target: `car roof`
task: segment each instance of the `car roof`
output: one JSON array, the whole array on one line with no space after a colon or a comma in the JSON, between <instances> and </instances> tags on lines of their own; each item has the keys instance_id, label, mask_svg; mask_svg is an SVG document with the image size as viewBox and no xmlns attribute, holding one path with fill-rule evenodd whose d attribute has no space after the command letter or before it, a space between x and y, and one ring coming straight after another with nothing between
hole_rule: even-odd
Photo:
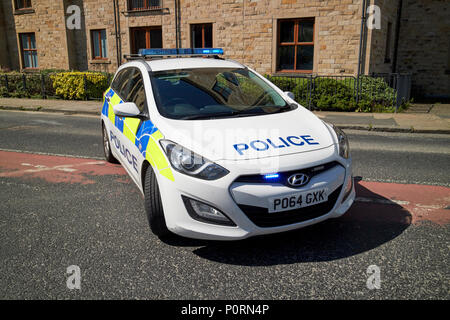
<instances>
[{"instance_id":1,"label":"car roof","mask_svg":"<svg viewBox=\"0 0 450 320\"><path fill-rule=\"evenodd\" d=\"M152 71L160 71L180 69L197 68L244 68L244 66L236 62L231 60L227 60L210 58L165 58L167 59L147 60L146 62L150 67Z\"/></svg>"}]
</instances>

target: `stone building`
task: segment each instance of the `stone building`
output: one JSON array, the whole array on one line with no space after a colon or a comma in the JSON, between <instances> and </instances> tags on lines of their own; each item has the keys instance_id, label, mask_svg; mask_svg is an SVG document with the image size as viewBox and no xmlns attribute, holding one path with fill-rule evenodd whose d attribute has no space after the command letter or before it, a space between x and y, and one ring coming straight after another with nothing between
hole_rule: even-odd
<instances>
[{"instance_id":1,"label":"stone building","mask_svg":"<svg viewBox=\"0 0 450 320\"><path fill-rule=\"evenodd\" d=\"M222 47L225 51L225 57L247 64L261 73L278 74L357 75L359 69L361 74L380 73L413 73L413 89L417 94L435 96L450 96L449 20L449 1L443 0L200 0L0 0L0 68L31 71L42 69L96 70L113 72L124 61L123 54L136 53L139 48ZM380 9L380 23L377 28L367 28L368 24L376 20L376 8ZM362 24L363 12L366 17L366 23Z\"/></svg>"}]
</instances>

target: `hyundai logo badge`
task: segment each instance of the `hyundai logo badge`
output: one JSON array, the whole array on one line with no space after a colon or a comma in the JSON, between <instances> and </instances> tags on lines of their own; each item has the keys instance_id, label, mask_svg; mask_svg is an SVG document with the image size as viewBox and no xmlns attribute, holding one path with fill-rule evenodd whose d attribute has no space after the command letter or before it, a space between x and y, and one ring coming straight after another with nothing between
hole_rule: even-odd
<instances>
[{"instance_id":1,"label":"hyundai logo badge","mask_svg":"<svg viewBox=\"0 0 450 320\"><path fill-rule=\"evenodd\" d=\"M287 180L287 181L289 185L294 187L298 187L306 185L309 181L309 176L305 174L300 173L298 174L294 174L290 176Z\"/></svg>"}]
</instances>

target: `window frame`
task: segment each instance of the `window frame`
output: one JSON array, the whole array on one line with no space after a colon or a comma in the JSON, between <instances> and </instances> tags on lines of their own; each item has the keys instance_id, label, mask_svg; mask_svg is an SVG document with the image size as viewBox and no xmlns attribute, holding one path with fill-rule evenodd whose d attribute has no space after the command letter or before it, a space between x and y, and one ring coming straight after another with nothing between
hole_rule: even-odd
<instances>
[{"instance_id":1,"label":"window frame","mask_svg":"<svg viewBox=\"0 0 450 320\"><path fill-rule=\"evenodd\" d=\"M210 26L211 28L211 48L215 47L214 46L213 42L214 38L213 31L213 23L193 23L195 24L190 24L190 42L191 48L208 48L210 47L205 47L205 28L206 26ZM193 28L193 27L197 26L201 26L202 36L202 47L195 47L194 44L194 40L192 36Z\"/></svg>"},{"instance_id":2,"label":"window frame","mask_svg":"<svg viewBox=\"0 0 450 320\"><path fill-rule=\"evenodd\" d=\"M107 55L108 50L107 45L108 47L107 40L106 29L92 29L91 31L90 29L91 41L91 52L92 60L107 60L109 59ZM94 37L94 33L96 32L98 33L99 49L100 56L96 56L95 54ZM102 31L105 31L105 38L106 56L103 56L103 52L101 39L101 35Z\"/></svg>"},{"instance_id":3,"label":"window frame","mask_svg":"<svg viewBox=\"0 0 450 320\"><path fill-rule=\"evenodd\" d=\"M36 41L36 34L33 32L29 32L25 33L19 33L19 39L21 52L22 68L28 70L35 70L39 68L39 66L38 59L36 59L37 65L33 66L34 63L32 58L32 66L30 67L25 67L25 52L36 52L36 58L39 58L38 57L38 53ZM26 36L27 38L28 45L28 49L24 49L23 44L22 37L23 37ZM31 48L31 35L33 35L34 36L35 48Z\"/></svg>"},{"instance_id":4,"label":"window frame","mask_svg":"<svg viewBox=\"0 0 450 320\"><path fill-rule=\"evenodd\" d=\"M161 48L163 48L163 41L162 26L147 26L143 27L131 27L130 30L130 37L131 51L137 53L140 48L135 48L135 41L134 32L138 30L144 30L145 32L146 44L146 48L151 48L150 43L151 45L151 41L150 32L152 30L161 30ZM138 50L133 50L136 49Z\"/></svg>"},{"instance_id":5,"label":"window frame","mask_svg":"<svg viewBox=\"0 0 450 320\"><path fill-rule=\"evenodd\" d=\"M22 10L31 9L32 7L32 1L30 0L14 0L15 10ZM23 4L24 5L20 7L19 5L19 1L21 1Z\"/></svg>"},{"instance_id":6,"label":"window frame","mask_svg":"<svg viewBox=\"0 0 450 320\"><path fill-rule=\"evenodd\" d=\"M277 24L277 34L276 59L276 63L275 67L277 72L286 73L303 73L308 74L313 73L314 69L314 59L313 62L313 68L310 70L300 70L296 69L297 65L297 46L313 46L313 58L314 56L315 46L316 24L315 17L309 18L298 18L282 19L278 19ZM294 69L279 69L279 49L283 46L287 47L292 46L294 47ZM299 26L301 22L313 22L313 29L312 42L299 42L298 39ZM281 22L288 22L293 20L294 24L294 33L293 42L281 42Z\"/></svg>"},{"instance_id":7,"label":"window frame","mask_svg":"<svg viewBox=\"0 0 450 320\"><path fill-rule=\"evenodd\" d=\"M143 6L141 7L133 7L132 2L134 1L132 0L127 0L128 10L129 11L133 11L131 12L137 11L156 10L158 10L162 8L162 0L159 0L159 6L150 6L150 4L151 0L141 0L143 4Z\"/></svg>"}]
</instances>

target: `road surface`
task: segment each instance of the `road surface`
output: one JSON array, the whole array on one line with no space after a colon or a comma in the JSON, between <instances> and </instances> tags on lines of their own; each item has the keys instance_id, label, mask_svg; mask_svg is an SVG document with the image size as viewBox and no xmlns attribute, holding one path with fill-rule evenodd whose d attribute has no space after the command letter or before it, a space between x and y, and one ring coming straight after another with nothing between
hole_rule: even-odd
<instances>
[{"instance_id":1,"label":"road surface","mask_svg":"<svg viewBox=\"0 0 450 320\"><path fill-rule=\"evenodd\" d=\"M141 194L120 166L105 163L103 159L100 123L97 117L24 112L0 111L0 298L5 299L308 299L450 299L449 289L450 135L375 133L348 130L357 185L357 200L346 216L292 232L234 242L211 242L171 237L161 240L150 233L145 216ZM81 271L81 290L67 288L67 267L76 265ZM373 287L374 270L379 271L380 281L379 289Z\"/></svg>"}]
</instances>

